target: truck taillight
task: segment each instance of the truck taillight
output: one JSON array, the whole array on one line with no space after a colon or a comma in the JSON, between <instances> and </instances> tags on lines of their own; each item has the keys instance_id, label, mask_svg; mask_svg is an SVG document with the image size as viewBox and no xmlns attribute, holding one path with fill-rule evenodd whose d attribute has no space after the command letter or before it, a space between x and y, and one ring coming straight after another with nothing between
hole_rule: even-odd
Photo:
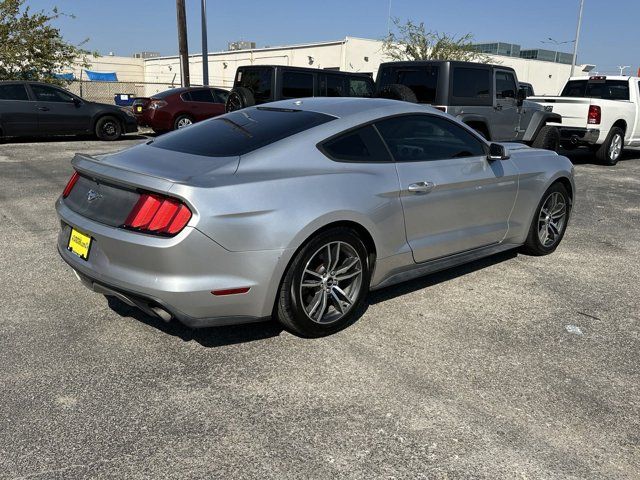
<instances>
[{"instance_id":1,"label":"truck taillight","mask_svg":"<svg viewBox=\"0 0 640 480\"><path fill-rule=\"evenodd\" d=\"M588 113L588 124L600 124L601 120L601 109L600 107L595 105L591 105L589 108Z\"/></svg>"},{"instance_id":2,"label":"truck taillight","mask_svg":"<svg viewBox=\"0 0 640 480\"><path fill-rule=\"evenodd\" d=\"M181 231L187 224L191 218L192 214L189 208L177 199L155 194L147 193L143 193L129 214L122 227L144 233L173 236Z\"/></svg>"},{"instance_id":3,"label":"truck taillight","mask_svg":"<svg viewBox=\"0 0 640 480\"><path fill-rule=\"evenodd\" d=\"M66 185L63 191L62 196L63 198L67 198L71 192L77 181L79 177L78 171L74 171L72 175Z\"/></svg>"}]
</instances>

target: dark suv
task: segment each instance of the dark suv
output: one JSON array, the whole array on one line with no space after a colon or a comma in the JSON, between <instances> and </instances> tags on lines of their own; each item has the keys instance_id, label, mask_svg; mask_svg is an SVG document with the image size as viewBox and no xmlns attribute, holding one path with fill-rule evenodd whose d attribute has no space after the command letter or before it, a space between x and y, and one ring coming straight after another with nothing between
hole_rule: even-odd
<instances>
[{"instance_id":1,"label":"dark suv","mask_svg":"<svg viewBox=\"0 0 640 480\"><path fill-rule=\"evenodd\" d=\"M456 117L491 141L520 141L537 148L559 150L559 128L546 123L561 123L561 116L544 110L540 105L526 100L526 91L520 86L515 72L512 68L496 65L451 61L408 61L383 63L379 68L376 83L377 96L405 101L429 104Z\"/></svg>"},{"instance_id":2,"label":"dark suv","mask_svg":"<svg viewBox=\"0 0 640 480\"><path fill-rule=\"evenodd\" d=\"M136 119L132 114L117 106L87 101L57 86L38 82L12 81L0 82L0 139L7 137L85 134L92 133L102 140L116 140L123 134L137 131Z\"/></svg>"},{"instance_id":3,"label":"dark suv","mask_svg":"<svg viewBox=\"0 0 640 480\"><path fill-rule=\"evenodd\" d=\"M237 69L233 88L229 94L226 104L227 112L259 104L285 99L309 97L372 97L375 89L373 79L369 74L284 66L263 65L241 67Z\"/></svg>"}]
</instances>

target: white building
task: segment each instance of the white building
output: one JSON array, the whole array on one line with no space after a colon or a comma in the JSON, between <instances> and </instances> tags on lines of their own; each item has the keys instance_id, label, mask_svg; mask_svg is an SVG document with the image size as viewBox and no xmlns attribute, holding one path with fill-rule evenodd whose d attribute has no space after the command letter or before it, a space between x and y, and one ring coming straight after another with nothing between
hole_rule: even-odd
<instances>
[{"instance_id":1,"label":"white building","mask_svg":"<svg viewBox=\"0 0 640 480\"><path fill-rule=\"evenodd\" d=\"M274 64L323 69L329 69L376 74L380 63L388 60L382 50L382 42L377 40L347 37L342 40L275 47L270 47L209 53L209 83L213 86L228 88L232 87L236 70L239 66ZM91 70L101 72L116 72L119 81L145 83L139 87L147 96L181 84L180 62L178 56L147 58L136 58L105 56L91 59ZM507 56L488 55L495 63L514 68L520 80L532 84L537 94L558 94L570 73L571 66L566 64ZM189 55L191 85L202 85L202 54ZM578 65L575 75L583 74L582 67ZM78 69L76 77L80 77Z\"/></svg>"}]
</instances>

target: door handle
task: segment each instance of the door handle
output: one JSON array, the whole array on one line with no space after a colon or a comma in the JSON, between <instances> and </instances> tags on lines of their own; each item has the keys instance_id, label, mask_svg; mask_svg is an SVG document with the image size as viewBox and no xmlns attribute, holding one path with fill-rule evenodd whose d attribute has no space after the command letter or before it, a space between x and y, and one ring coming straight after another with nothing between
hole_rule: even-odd
<instances>
[{"instance_id":1,"label":"door handle","mask_svg":"<svg viewBox=\"0 0 640 480\"><path fill-rule=\"evenodd\" d=\"M38 109L40 111L48 111L51 110L47 107L43 106L39 106Z\"/></svg>"},{"instance_id":2,"label":"door handle","mask_svg":"<svg viewBox=\"0 0 640 480\"><path fill-rule=\"evenodd\" d=\"M421 181L423 182L418 182L408 185L408 191L412 193L427 193L431 191L435 187L435 183L427 181Z\"/></svg>"}]
</instances>

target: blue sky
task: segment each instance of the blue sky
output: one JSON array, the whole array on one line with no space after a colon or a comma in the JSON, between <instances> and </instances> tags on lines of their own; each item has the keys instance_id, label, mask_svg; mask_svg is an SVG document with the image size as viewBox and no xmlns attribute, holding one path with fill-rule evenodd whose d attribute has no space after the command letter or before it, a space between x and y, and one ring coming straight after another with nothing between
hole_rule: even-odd
<instances>
[{"instance_id":1,"label":"blue sky","mask_svg":"<svg viewBox=\"0 0 640 480\"><path fill-rule=\"evenodd\" d=\"M208 0L209 51L225 50L228 41L240 39L253 40L260 46L311 42L340 39L348 35L369 38L381 38L386 34L389 0L244 0L234 1ZM573 40L575 33L579 0L391 0L391 16L425 22L429 29L456 34L472 33L477 41L502 41L519 44L524 48L556 48L552 45L540 43L550 37L558 41ZM86 47L104 54L112 51L117 55L129 56L136 51L149 50L168 55L177 53L175 0L27 0L27 4L36 9L49 9L56 5L64 12L75 14L75 19L62 19L58 23L65 38L74 43L90 38ZM638 21L640 17L640 0L585 0L585 9L578 61L597 64L599 72L615 72L617 65L630 65L635 73L640 65L640 51L638 47ZM186 0L187 8L190 53L200 52L200 0ZM567 43L556 49L572 52L572 43Z\"/></svg>"}]
</instances>

